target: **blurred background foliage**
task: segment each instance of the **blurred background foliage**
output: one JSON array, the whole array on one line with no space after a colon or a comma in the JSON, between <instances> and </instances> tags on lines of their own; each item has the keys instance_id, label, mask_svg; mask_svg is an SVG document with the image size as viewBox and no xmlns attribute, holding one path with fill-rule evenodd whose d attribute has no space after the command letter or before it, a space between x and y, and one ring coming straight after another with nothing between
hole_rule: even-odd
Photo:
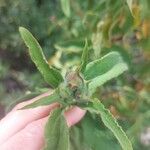
<instances>
[{"instance_id":1,"label":"blurred background foliage","mask_svg":"<svg viewBox=\"0 0 150 150\"><path fill-rule=\"evenodd\" d=\"M20 102L20 98L33 92L33 93L30 97L37 95L47 90L48 86L43 80L41 76L37 71L31 60L18 32L18 27L23 26L29 29L35 36L43 48L43 50L50 65L53 65L64 73L67 68L77 64L79 64L82 50L87 39L90 52L90 60L96 59L111 51L119 51L122 55L124 59L129 66L129 71L125 73L117 79L115 79L97 90L97 94L103 102L110 110L126 131L131 140L134 145L135 150L148 150L150 146L150 68L150 0L127 0L133 4L128 7L126 0L88 0L84 1L78 0L70 0L68 5L64 5L61 0L0 0L0 117L2 117L12 103ZM102 139L102 145L106 145L109 136L106 137L103 132Z\"/></svg>"}]
</instances>

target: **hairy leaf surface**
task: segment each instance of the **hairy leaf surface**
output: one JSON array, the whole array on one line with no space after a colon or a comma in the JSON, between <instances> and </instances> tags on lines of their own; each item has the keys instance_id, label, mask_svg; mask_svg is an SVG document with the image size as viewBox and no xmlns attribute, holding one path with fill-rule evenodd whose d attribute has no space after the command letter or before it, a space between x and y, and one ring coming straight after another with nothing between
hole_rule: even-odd
<instances>
[{"instance_id":1,"label":"hairy leaf surface","mask_svg":"<svg viewBox=\"0 0 150 150\"><path fill-rule=\"evenodd\" d=\"M63 81L63 79L60 73L54 68L49 66L49 64L48 64L44 55L42 51L42 49L37 41L30 32L26 29L22 27L20 27L19 30L22 37L26 45L29 49L29 53L31 57L31 58L35 64L36 66L43 76L46 82L51 85L51 86L55 88L56 87L60 84L59 83Z\"/></svg>"},{"instance_id":2,"label":"hairy leaf surface","mask_svg":"<svg viewBox=\"0 0 150 150\"><path fill-rule=\"evenodd\" d=\"M107 110L104 106L99 100L94 100L96 101L90 102L89 103L82 106L82 108L83 108L91 112L91 113L95 113L99 115L100 115L103 122L106 126L107 127L111 130L119 142L123 150L133 150L132 145L130 141L123 130L122 131L121 125L120 127L116 120L112 115L109 110Z\"/></svg>"},{"instance_id":3,"label":"hairy leaf surface","mask_svg":"<svg viewBox=\"0 0 150 150\"><path fill-rule=\"evenodd\" d=\"M92 114L89 112L87 112L84 118L76 125L70 128L70 139L71 149L69 150L119 150L121 149L120 146L110 130L105 127L104 126L102 121L97 114Z\"/></svg>"},{"instance_id":4,"label":"hairy leaf surface","mask_svg":"<svg viewBox=\"0 0 150 150\"><path fill-rule=\"evenodd\" d=\"M102 58L92 62L87 65L84 74L84 76L86 80L90 80L89 86L89 90L90 94L93 94L95 92L96 88L100 86L109 80L116 77L121 74L128 69L126 62L125 64L122 58L118 52L110 52L110 53L102 57Z\"/></svg>"},{"instance_id":5,"label":"hairy leaf surface","mask_svg":"<svg viewBox=\"0 0 150 150\"><path fill-rule=\"evenodd\" d=\"M22 109L35 108L35 107L49 105L55 102L59 102L60 98L58 93L56 92L52 93L51 95L43 97L44 98L41 98L38 100L22 108Z\"/></svg>"},{"instance_id":6,"label":"hairy leaf surface","mask_svg":"<svg viewBox=\"0 0 150 150\"><path fill-rule=\"evenodd\" d=\"M69 150L69 132L67 124L61 109L60 108L55 110L54 110L50 116L45 128L45 146L44 150Z\"/></svg>"},{"instance_id":7,"label":"hairy leaf surface","mask_svg":"<svg viewBox=\"0 0 150 150\"><path fill-rule=\"evenodd\" d=\"M99 77L93 79L89 84L89 91L92 95L96 90L96 88L102 85L106 82L112 79L113 78L114 78L118 76L128 69L127 65L125 63L121 63L116 65L114 67L106 73L100 76L97 76Z\"/></svg>"},{"instance_id":8,"label":"hairy leaf surface","mask_svg":"<svg viewBox=\"0 0 150 150\"><path fill-rule=\"evenodd\" d=\"M87 64L86 68L84 72L84 76L86 80L90 80L106 73L110 70L116 65L120 63L124 63L123 62L121 55L117 52L111 52L107 54L101 58L97 60L93 61L88 64Z\"/></svg>"}]
</instances>

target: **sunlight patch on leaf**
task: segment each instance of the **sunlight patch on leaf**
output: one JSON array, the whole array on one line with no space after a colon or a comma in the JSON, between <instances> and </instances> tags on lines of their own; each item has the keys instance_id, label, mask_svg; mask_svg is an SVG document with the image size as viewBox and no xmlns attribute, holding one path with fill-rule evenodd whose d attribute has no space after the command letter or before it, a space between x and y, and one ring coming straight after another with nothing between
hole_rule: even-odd
<instances>
[{"instance_id":1,"label":"sunlight patch on leaf","mask_svg":"<svg viewBox=\"0 0 150 150\"><path fill-rule=\"evenodd\" d=\"M66 16L67 17L69 18L71 14L70 7L70 0L61 0L61 7L63 12Z\"/></svg>"},{"instance_id":2,"label":"sunlight patch on leaf","mask_svg":"<svg viewBox=\"0 0 150 150\"><path fill-rule=\"evenodd\" d=\"M129 8L132 15L133 16L134 16L133 13L132 8L133 0L126 0Z\"/></svg>"}]
</instances>

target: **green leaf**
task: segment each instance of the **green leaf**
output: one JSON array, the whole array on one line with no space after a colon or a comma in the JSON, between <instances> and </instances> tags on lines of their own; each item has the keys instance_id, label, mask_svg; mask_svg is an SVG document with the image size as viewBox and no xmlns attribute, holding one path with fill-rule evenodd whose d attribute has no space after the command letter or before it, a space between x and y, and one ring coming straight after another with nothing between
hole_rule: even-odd
<instances>
[{"instance_id":1,"label":"green leaf","mask_svg":"<svg viewBox=\"0 0 150 150\"><path fill-rule=\"evenodd\" d=\"M108 127L113 133L119 142L123 150L133 150L132 145L130 141L123 130L122 131L121 125L120 127L116 120L112 115L109 110L108 111L100 101L96 99L95 101L87 103L88 104L82 104L82 106L81 107L91 112L92 113L100 114L102 120L106 127Z\"/></svg>"},{"instance_id":2,"label":"green leaf","mask_svg":"<svg viewBox=\"0 0 150 150\"><path fill-rule=\"evenodd\" d=\"M133 16L134 16L132 10L132 6L133 0L126 0L129 8L132 15Z\"/></svg>"},{"instance_id":3,"label":"green leaf","mask_svg":"<svg viewBox=\"0 0 150 150\"><path fill-rule=\"evenodd\" d=\"M111 80L111 79L116 77L121 74L128 69L127 65L125 63L122 63L115 65L112 69L103 75L99 76L91 81L89 84L89 90L92 95L96 90L96 88L102 85L109 80Z\"/></svg>"},{"instance_id":4,"label":"green leaf","mask_svg":"<svg viewBox=\"0 0 150 150\"><path fill-rule=\"evenodd\" d=\"M76 54L80 54L78 53L82 52L83 48L83 44L84 40L78 39L79 40L73 39L75 40L70 40L56 43L54 46L58 51L62 51L64 53L62 54L67 54L67 55L72 53Z\"/></svg>"},{"instance_id":5,"label":"green leaf","mask_svg":"<svg viewBox=\"0 0 150 150\"><path fill-rule=\"evenodd\" d=\"M63 79L61 75L57 70L52 67L50 67L42 51L42 49L37 41L30 32L26 29L22 27L20 27L19 30L22 37L25 43L29 49L29 53L31 57L31 58L35 64L36 66L43 76L46 82L51 85L51 86L55 88L56 87L63 81Z\"/></svg>"},{"instance_id":6,"label":"green leaf","mask_svg":"<svg viewBox=\"0 0 150 150\"><path fill-rule=\"evenodd\" d=\"M61 7L63 12L66 16L67 17L69 18L71 14L70 7L70 0L61 0Z\"/></svg>"},{"instance_id":7,"label":"green leaf","mask_svg":"<svg viewBox=\"0 0 150 150\"><path fill-rule=\"evenodd\" d=\"M119 150L121 149L120 146L110 130L104 126L102 121L97 114L92 114L89 112L87 112L84 118L76 125L70 128L70 141L71 149L69 150Z\"/></svg>"},{"instance_id":8,"label":"green leaf","mask_svg":"<svg viewBox=\"0 0 150 150\"><path fill-rule=\"evenodd\" d=\"M6 112L9 112L19 103L24 101L29 100L43 93L38 91L36 92L30 93L20 97L15 101L14 101L9 105L8 110L8 111L6 109Z\"/></svg>"},{"instance_id":9,"label":"green leaf","mask_svg":"<svg viewBox=\"0 0 150 150\"><path fill-rule=\"evenodd\" d=\"M107 54L106 55L99 59L89 63L89 65L88 63L84 72L84 77L86 80L90 80L97 77L98 76L102 75L106 73L110 70L116 65L120 63L124 63L123 62L122 58L118 52L111 52Z\"/></svg>"},{"instance_id":10,"label":"green leaf","mask_svg":"<svg viewBox=\"0 0 150 150\"><path fill-rule=\"evenodd\" d=\"M45 128L45 146L44 150L69 150L69 132L67 124L63 114L62 115L62 111L59 107L59 109L54 110L50 116Z\"/></svg>"},{"instance_id":11,"label":"green leaf","mask_svg":"<svg viewBox=\"0 0 150 150\"><path fill-rule=\"evenodd\" d=\"M34 107L49 105L55 102L59 102L60 100L59 94L55 91L55 92L48 96L46 96L42 98L41 98L38 100L22 108L23 109L36 108Z\"/></svg>"},{"instance_id":12,"label":"green leaf","mask_svg":"<svg viewBox=\"0 0 150 150\"><path fill-rule=\"evenodd\" d=\"M122 58L118 52L110 52L110 53L102 57L102 58L92 62L87 65L84 74L84 76L86 80L90 80L89 86L89 90L90 94L93 94L95 92L96 88L100 86L109 80L116 77L128 69L126 62L125 64Z\"/></svg>"},{"instance_id":13,"label":"green leaf","mask_svg":"<svg viewBox=\"0 0 150 150\"><path fill-rule=\"evenodd\" d=\"M81 61L80 70L82 73L85 69L88 61L88 43L86 38L85 43L85 45L83 51Z\"/></svg>"}]
</instances>

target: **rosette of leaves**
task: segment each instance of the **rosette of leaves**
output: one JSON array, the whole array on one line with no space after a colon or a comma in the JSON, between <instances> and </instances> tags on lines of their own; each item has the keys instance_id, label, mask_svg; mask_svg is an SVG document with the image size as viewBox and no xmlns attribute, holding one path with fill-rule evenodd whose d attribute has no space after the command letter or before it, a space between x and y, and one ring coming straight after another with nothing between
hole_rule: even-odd
<instances>
[{"instance_id":1,"label":"rosette of leaves","mask_svg":"<svg viewBox=\"0 0 150 150\"><path fill-rule=\"evenodd\" d=\"M31 57L37 68L43 76L45 80L50 86L54 88L54 92L49 96L44 97L33 103L26 106L22 109L32 108L44 105L48 105L55 102L59 103L60 107L54 110L50 116L45 128L45 143L44 150L70 150L69 130L66 121L64 117L64 111L73 106L77 106L87 111L100 117L103 122L105 126L109 128L117 139L121 146L123 150L132 150L132 145L125 133L119 125L116 120L112 115L109 110L106 109L99 99L92 97L98 87L102 85L109 80L116 77L128 69L126 64L118 52L111 52L101 58L88 63L88 45L86 41L82 56L80 66L78 66L76 70L68 70L64 78L58 70L48 64L42 51L42 49L37 41L33 36L26 28L20 27L19 30L22 37L25 43L29 49L29 53Z\"/></svg>"}]
</instances>

